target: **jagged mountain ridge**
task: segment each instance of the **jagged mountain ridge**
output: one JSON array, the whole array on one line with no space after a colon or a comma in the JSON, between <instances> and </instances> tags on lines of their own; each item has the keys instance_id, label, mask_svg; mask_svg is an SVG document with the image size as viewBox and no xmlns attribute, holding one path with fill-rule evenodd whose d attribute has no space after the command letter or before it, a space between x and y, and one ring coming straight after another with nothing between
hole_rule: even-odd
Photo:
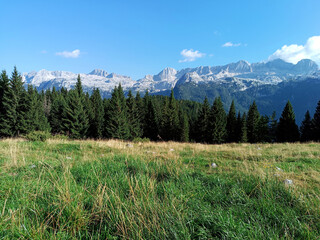
<instances>
[{"instance_id":1,"label":"jagged mountain ridge","mask_svg":"<svg viewBox=\"0 0 320 240\"><path fill-rule=\"evenodd\" d=\"M296 64L291 64L279 59L267 62L251 63L243 60L221 66L203 66L178 70L171 68L166 68L156 75L147 75L143 78L138 80L134 80L130 77L108 72L103 70L96 69L87 74L80 74L84 90L90 92L95 88L99 88L103 97L110 98L113 88L121 83L126 94L130 89L134 93L138 91L143 95L147 89L152 94L157 94L166 95L174 88L175 98L202 101L206 95L211 103L216 96L221 96L226 109L234 99L239 110L246 111L249 105L253 100L257 101L258 107L261 106L261 114L271 114L271 110L276 110L279 114L282 110L281 107L288 100L292 101L293 106L298 105L299 112L296 113L298 121L302 120L305 106L313 107L320 98L316 91L320 92L320 72L317 64L311 60L305 59L300 61ZM63 87L68 89L73 88L76 83L78 74L65 71L52 71L42 70L38 72L32 72L23 74L23 79L26 85L29 84L33 85L39 90L45 90L54 87L58 89ZM305 92L309 85L312 94ZM310 94L303 99L303 94ZM312 111L312 108L307 108Z\"/></svg>"},{"instance_id":2,"label":"jagged mountain ridge","mask_svg":"<svg viewBox=\"0 0 320 240\"><path fill-rule=\"evenodd\" d=\"M296 64L287 63L279 59L264 63L255 63L251 64L243 60L222 66L202 66L194 68L187 68L178 71L172 68L166 68L156 75L147 75L143 78L136 81L129 77L113 73L98 69L94 70L88 74L80 74L84 89L90 92L94 88L99 88L105 97L109 97L115 86L121 83L125 92L130 89L134 92L140 91L142 93L148 89L150 93L155 93L167 91L179 84L183 84L186 82L202 83L211 82L222 83L228 81L233 81L239 84L239 91L243 91L247 87L268 84L275 84L302 75L310 75L318 71L318 65L309 59L302 60ZM32 72L23 74L23 79L26 84L34 85L39 91L54 87L59 88L63 87L70 89L76 84L77 74L65 71L52 71L42 70L38 72Z\"/></svg>"}]
</instances>

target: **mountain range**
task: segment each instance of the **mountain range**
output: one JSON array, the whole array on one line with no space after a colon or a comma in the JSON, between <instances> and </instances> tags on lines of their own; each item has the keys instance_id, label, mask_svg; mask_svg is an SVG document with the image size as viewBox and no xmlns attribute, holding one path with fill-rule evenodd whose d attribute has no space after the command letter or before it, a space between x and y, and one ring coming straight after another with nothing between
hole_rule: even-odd
<instances>
[{"instance_id":1,"label":"mountain range","mask_svg":"<svg viewBox=\"0 0 320 240\"><path fill-rule=\"evenodd\" d=\"M126 94L130 89L135 94L138 90L143 95L147 89L151 94L166 95L173 89L177 99L186 99L202 102L206 95L211 103L215 97L220 96L227 110L232 100L235 100L236 106L241 112L247 111L250 104L255 100L259 108L260 113L270 115L274 109L279 116L286 102L290 100L295 110L298 123L302 120L304 113L308 109L312 112L315 108L316 104L320 99L320 73L318 65L314 62L308 59L304 59L295 64L289 63L279 59L267 62L251 63L243 60L221 66L203 66L178 70L171 68L166 68L156 75L147 75L143 78L138 80L134 80L130 77L108 72L104 70L96 69L87 74L80 74L84 90L90 92L95 88L99 88L103 97L107 98L111 96L112 91L120 82ZM25 84L30 84L34 86L39 90L45 90L54 87L58 89L63 87L68 89L73 88L76 83L78 74L65 71L55 71L41 70L37 72L24 73L22 76Z\"/></svg>"}]
</instances>

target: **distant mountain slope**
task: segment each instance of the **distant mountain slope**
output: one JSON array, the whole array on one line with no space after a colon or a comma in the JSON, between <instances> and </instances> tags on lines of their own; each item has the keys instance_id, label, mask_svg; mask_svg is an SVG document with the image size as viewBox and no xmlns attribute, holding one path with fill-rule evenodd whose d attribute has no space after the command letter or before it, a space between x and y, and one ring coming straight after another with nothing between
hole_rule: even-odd
<instances>
[{"instance_id":1,"label":"distant mountain slope","mask_svg":"<svg viewBox=\"0 0 320 240\"><path fill-rule=\"evenodd\" d=\"M295 64L288 63L279 59L273 61L256 63L251 64L243 60L222 66L202 66L195 68L187 68L178 71L172 68L166 68L156 75L147 75L143 78L136 81L129 77L97 69L94 70L88 74L80 74L82 81L84 90L90 92L95 88L100 88L103 97L110 97L114 87L121 83L123 88L126 93L131 89L134 93L139 91L143 94L148 89L151 94L160 94L167 95L173 87L176 98L193 100L202 102L206 95L212 103L214 97L221 96L226 109L234 98L238 109L242 111L246 111L250 103L255 99L262 114L271 114L271 110L276 110L280 114L286 101L290 99L296 109L297 118L300 122L304 113L307 108L312 111L316 103L320 98L319 90L320 74L318 66L315 62L307 59L302 60ZM54 71L40 70L42 71L23 74L23 79L26 84L32 84L39 90L43 90L55 87L58 89L63 87L69 89L74 87L78 75L72 72L60 71Z\"/></svg>"}]
</instances>

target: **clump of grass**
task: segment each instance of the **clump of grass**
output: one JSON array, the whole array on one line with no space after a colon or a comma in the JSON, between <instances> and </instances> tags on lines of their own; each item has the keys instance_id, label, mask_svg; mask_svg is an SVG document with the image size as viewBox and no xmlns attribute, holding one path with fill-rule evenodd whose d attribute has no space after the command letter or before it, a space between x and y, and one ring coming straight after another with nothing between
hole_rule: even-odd
<instances>
[{"instance_id":1,"label":"clump of grass","mask_svg":"<svg viewBox=\"0 0 320 240\"><path fill-rule=\"evenodd\" d=\"M43 143L18 140L6 140L0 142L0 238L9 239L123 239L262 239L266 238L275 239L281 238L292 239L315 239L320 235L319 186L319 161L316 154L306 155L306 152L319 152L319 144L268 144L256 146L247 144L218 145L185 144L172 142L164 143L145 142L128 149L123 141L70 141L53 139ZM289 177L293 180L294 186L284 185L282 180ZM208 166L214 161L219 166L213 169ZM276 167L281 167L282 171L278 173ZM149 154L150 148L155 154ZM176 150L170 153L171 148Z\"/></svg>"}]
</instances>

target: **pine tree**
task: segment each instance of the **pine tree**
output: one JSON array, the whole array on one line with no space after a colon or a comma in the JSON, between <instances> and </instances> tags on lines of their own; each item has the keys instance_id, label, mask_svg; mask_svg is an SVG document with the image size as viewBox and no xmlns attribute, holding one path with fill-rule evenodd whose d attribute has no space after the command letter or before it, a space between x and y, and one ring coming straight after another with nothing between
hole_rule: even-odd
<instances>
[{"instance_id":1,"label":"pine tree","mask_svg":"<svg viewBox=\"0 0 320 240\"><path fill-rule=\"evenodd\" d=\"M312 128L313 136L313 140L318 141L320 141L320 100L317 105L316 110L313 117L312 122Z\"/></svg>"},{"instance_id":2,"label":"pine tree","mask_svg":"<svg viewBox=\"0 0 320 240\"><path fill-rule=\"evenodd\" d=\"M25 116L27 110L26 99L26 91L23 86L22 79L15 66L10 80L9 86L10 85L9 91L5 97L8 101L4 102L5 106L3 106L7 109L6 120L10 127L10 134L13 136L18 136L27 132L27 125L26 121Z\"/></svg>"},{"instance_id":3,"label":"pine tree","mask_svg":"<svg viewBox=\"0 0 320 240\"><path fill-rule=\"evenodd\" d=\"M241 143L245 143L248 142L247 131L247 117L245 113L244 113L241 119L241 130L240 141Z\"/></svg>"},{"instance_id":4,"label":"pine tree","mask_svg":"<svg viewBox=\"0 0 320 240\"><path fill-rule=\"evenodd\" d=\"M300 140L303 142L311 141L312 139L312 133L313 135L312 128L312 120L309 111L307 111L305 115L305 117L301 124L300 129L300 133L301 135Z\"/></svg>"},{"instance_id":5,"label":"pine tree","mask_svg":"<svg viewBox=\"0 0 320 240\"><path fill-rule=\"evenodd\" d=\"M219 144L225 142L227 133L226 130L226 114L220 97L219 97L217 98L216 98L213 104L210 115L209 122L211 137L210 142Z\"/></svg>"},{"instance_id":6,"label":"pine tree","mask_svg":"<svg viewBox=\"0 0 320 240\"><path fill-rule=\"evenodd\" d=\"M120 84L119 85L119 86L115 88L112 94L106 114L106 130L107 136L110 138L123 139L127 139L131 138L130 133L128 121L126 101L124 95L123 90Z\"/></svg>"},{"instance_id":7,"label":"pine tree","mask_svg":"<svg viewBox=\"0 0 320 240\"><path fill-rule=\"evenodd\" d=\"M144 127L143 136L152 140L154 140L154 141L159 139L159 124L158 117L157 115L155 106L153 101L149 95L147 91L144 97L145 114L144 121Z\"/></svg>"},{"instance_id":8,"label":"pine tree","mask_svg":"<svg viewBox=\"0 0 320 240\"><path fill-rule=\"evenodd\" d=\"M166 110L162 118L164 122L164 127L166 134L165 133L166 139L167 140L179 140L179 120L177 103L175 99L173 89L171 89L171 93L169 99L168 104L165 106Z\"/></svg>"},{"instance_id":9,"label":"pine tree","mask_svg":"<svg viewBox=\"0 0 320 240\"><path fill-rule=\"evenodd\" d=\"M30 85L28 86L27 99L27 103L28 109L25 115L25 118L27 126L27 132L38 131L50 131L50 126L47 118L44 111L43 104L38 93L36 89L35 89Z\"/></svg>"},{"instance_id":10,"label":"pine tree","mask_svg":"<svg viewBox=\"0 0 320 240\"><path fill-rule=\"evenodd\" d=\"M98 139L103 137L104 114L104 110L103 101L101 97L99 89L97 88L98 89L94 89L90 99L93 113L93 117L91 118L90 119L89 127L90 137L92 137Z\"/></svg>"},{"instance_id":11,"label":"pine tree","mask_svg":"<svg viewBox=\"0 0 320 240\"><path fill-rule=\"evenodd\" d=\"M188 142L189 140L189 123L188 119L187 114L184 113L180 115L182 116L180 122L181 128L180 141L184 142Z\"/></svg>"},{"instance_id":12,"label":"pine tree","mask_svg":"<svg viewBox=\"0 0 320 240\"><path fill-rule=\"evenodd\" d=\"M128 94L128 97L126 101L128 112L128 118L129 128L131 139L137 138L142 136L142 131L140 117L140 111L137 106L136 101L132 94L131 89Z\"/></svg>"},{"instance_id":13,"label":"pine tree","mask_svg":"<svg viewBox=\"0 0 320 240\"><path fill-rule=\"evenodd\" d=\"M10 112L9 110L12 106L12 100L10 97L10 90L11 92L10 85L10 81L6 73L6 71L2 71L0 78L0 138L3 137L8 137L13 136L12 127L10 120Z\"/></svg>"},{"instance_id":14,"label":"pine tree","mask_svg":"<svg viewBox=\"0 0 320 240\"><path fill-rule=\"evenodd\" d=\"M289 100L285 107L279 120L278 128L277 129L277 140L280 142L294 142L299 140L299 130L297 125L295 122L295 115L291 104Z\"/></svg>"},{"instance_id":15,"label":"pine tree","mask_svg":"<svg viewBox=\"0 0 320 240\"><path fill-rule=\"evenodd\" d=\"M199 142L204 142L209 143L211 139L209 138L211 137L209 131L209 124L210 110L210 106L207 97L205 97L202 107L200 111L195 125L196 125L196 129L198 129L198 135L196 136L196 140Z\"/></svg>"},{"instance_id":16,"label":"pine tree","mask_svg":"<svg viewBox=\"0 0 320 240\"><path fill-rule=\"evenodd\" d=\"M60 134L64 132L64 130L68 131L68 129L65 129L61 120L63 119L65 110L66 110L67 104L63 94L61 92L59 93L54 90L56 89L53 89L52 94L52 103L49 118L48 118L51 128L51 132L54 134Z\"/></svg>"},{"instance_id":17,"label":"pine tree","mask_svg":"<svg viewBox=\"0 0 320 240\"><path fill-rule=\"evenodd\" d=\"M63 128L65 133L71 137L76 139L83 138L86 136L88 124L88 120L86 116L85 110L83 107L82 100L77 90L76 89L74 90L70 90L67 97L66 102L67 103L63 112Z\"/></svg>"},{"instance_id":18,"label":"pine tree","mask_svg":"<svg viewBox=\"0 0 320 240\"><path fill-rule=\"evenodd\" d=\"M227 123L226 127L227 133L227 141L230 142L236 142L237 140L236 132L237 122L235 106L234 101L232 101L227 118Z\"/></svg>"},{"instance_id":19,"label":"pine tree","mask_svg":"<svg viewBox=\"0 0 320 240\"><path fill-rule=\"evenodd\" d=\"M259 141L260 139L259 133L260 115L258 111L257 104L256 106L255 100L252 105L250 107L248 112L247 121L247 137L249 142L251 143L255 143Z\"/></svg>"},{"instance_id":20,"label":"pine tree","mask_svg":"<svg viewBox=\"0 0 320 240\"><path fill-rule=\"evenodd\" d=\"M239 110L238 115L236 120L235 135L236 139L235 142L241 142L242 124L241 114Z\"/></svg>"}]
</instances>

